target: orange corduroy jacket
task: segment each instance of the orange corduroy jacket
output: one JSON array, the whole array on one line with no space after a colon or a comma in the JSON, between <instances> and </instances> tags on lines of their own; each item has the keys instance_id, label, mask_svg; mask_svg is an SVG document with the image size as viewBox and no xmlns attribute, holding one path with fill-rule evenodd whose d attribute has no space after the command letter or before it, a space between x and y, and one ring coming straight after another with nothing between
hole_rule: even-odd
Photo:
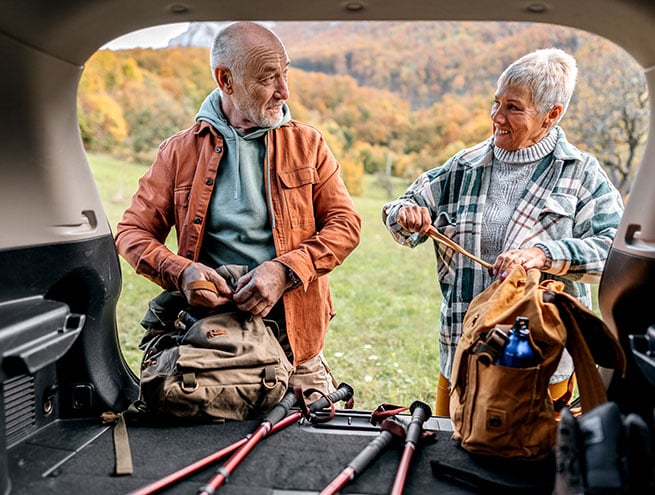
<instances>
[{"instance_id":1,"label":"orange corduroy jacket","mask_svg":"<svg viewBox=\"0 0 655 495\"><path fill-rule=\"evenodd\" d=\"M265 164L265 177L270 177L270 203L273 209L273 235L276 252L276 260L291 268L302 282L302 286L283 295L288 335L296 366L315 356L322 350L327 326L334 313L327 274L344 260L359 243L361 219L339 174L340 167L318 130L294 121L268 132L268 159ZM140 180L138 189L117 227L116 244L119 252L135 270L167 290L178 290L179 276L191 262L198 259L204 234L206 215L224 148L223 137L207 122L199 121L192 127L175 134L160 145L155 161ZM176 230L178 247L177 254L170 251L164 243L172 227Z\"/></svg>"}]
</instances>

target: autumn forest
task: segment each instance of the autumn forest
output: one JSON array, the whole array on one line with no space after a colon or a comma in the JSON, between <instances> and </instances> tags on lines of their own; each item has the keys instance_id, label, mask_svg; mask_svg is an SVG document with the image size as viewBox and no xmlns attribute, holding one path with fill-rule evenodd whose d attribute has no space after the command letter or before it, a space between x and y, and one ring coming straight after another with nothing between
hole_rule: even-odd
<instances>
[{"instance_id":1,"label":"autumn forest","mask_svg":"<svg viewBox=\"0 0 655 495\"><path fill-rule=\"evenodd\" d=\"M572 143L595 154L623 193L627 194L646 134L648 113L646 88L640 68L619 48L605 40L583 32L559 26L519 23L427 22L396 22L318 23L282 22L271 26L286 43L292 66L289 77L291 114L295 119L310 123L322 131L342 165L344 178L352 195L364 194L364 175L397 176L410 180L422 171L439 165L458 150L487 138L490 132L489 109L497 77L508 63L533 49L556 46L567 50L577 58L580 71L574 99L561 124ZM208 64L208 47L174 46L163 49L100 50L90 59L84 69L78 93L78 112L82 138L87 150L147 165L152 161L157 145L171 134L190 125L203 99L214 87Z\"/></svg>"}]
</instances>

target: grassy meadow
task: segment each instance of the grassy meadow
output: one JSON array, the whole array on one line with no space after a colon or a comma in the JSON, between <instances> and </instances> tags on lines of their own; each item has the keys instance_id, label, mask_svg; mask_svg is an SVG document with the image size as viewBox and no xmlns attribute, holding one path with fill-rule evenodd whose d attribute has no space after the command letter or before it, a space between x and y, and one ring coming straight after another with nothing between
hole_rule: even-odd
<instances>
[{"instance_id":1,"label":"grassy meadow","mask_svg":"<svg viewBox=\"0 0 655 495\"><path fill-rule=\"evenodd\" d=\"M387 191L379 186L375 178L369 176L364 197L353 198L363 220L361 244L330 276L337 315L330 324L324 352L338 382L350 383L355 390L355 405L359 408L371 409L383 402L408 405L416 399L432 405L436 388L438 364L437 333L440 294L437 287L432 246L427 243L415 249L402 248L393 241L381 222L379 209L387 199ZM142 332L139 322L149 300L162 290L138 274L121 259L123 278L122 292L117 311L119 333L123 352L133 370L138 370L141 353L137 348ZM90 154L89 161L113 231L137 186L138 178L147 170L144 166L131 164L103 156ZM395 194L403 191L407 184L395 183Z\"/></svg>"}]
</instances>

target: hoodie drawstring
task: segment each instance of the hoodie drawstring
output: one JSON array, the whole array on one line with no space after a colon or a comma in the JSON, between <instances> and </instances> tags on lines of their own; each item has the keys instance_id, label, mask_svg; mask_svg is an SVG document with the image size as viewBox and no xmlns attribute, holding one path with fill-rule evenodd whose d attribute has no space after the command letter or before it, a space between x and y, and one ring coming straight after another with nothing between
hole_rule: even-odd
<instances>
[{"instance_id":1,"label":"hoodie drawstring","mask_svg":"<svg viewBox=\"0 0 655 495\"><path fill-rule=\"evenodd\" d=\"M234 143L236 163L236 170L234 188L233 199L235 200L239 199L240 195L241 182L240 179L241 174L240 165L239 142L239 137L236 130L230 126L234 139Z\"/></svg>"},{"instance_id":2,"label":"hoodie drawstring","mask_svg":"<svg viewBox=\"0 0 655 495\"><path fill-rule=\"evenodd\" d=\"M266 195L267 199L271 225L272 228L275 228L275 220L272 201L271 178L271 167L269 151L269 143L270 131L268 131L265 136L265 150L266 162L265 171L266 191Z\"/></svg>"}]
</instances>

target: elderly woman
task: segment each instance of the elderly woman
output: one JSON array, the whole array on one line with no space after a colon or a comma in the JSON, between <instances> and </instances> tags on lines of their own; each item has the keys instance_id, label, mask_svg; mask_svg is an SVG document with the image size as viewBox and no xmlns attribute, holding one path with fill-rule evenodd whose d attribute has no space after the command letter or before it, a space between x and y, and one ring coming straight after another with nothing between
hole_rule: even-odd
<instances>
[{"instance_id":1,"label":"elderly woman","mask_svg":"<svg viewBox=\"0 0 655 495\"><path fill-rule=\"evenodd\" d=\"M621 196L611 183L595 157L570 145L558 123L566 111L576 83L577 69L575 59L560 49L543 49L527 54L510 65L499 78L491 109L493 135L486 141L457 153L444 164L422 174L401 197L383 206L383 220L394 239L402 245L414 247L427 239L425 234L432 225L471 253L493 265L491 272L480 265L444 246L435 243L438 275L442 297L440 316L440 373L437 394L436 415L448 415L448 385L455 348L461 333L464 315L471 300L497 278L504 278L515 265L539 269L549 278L560 280L565 284L565 290L591 308L590 283L598 283L623 210ZM573 371L570 357L566 353L551 380L551 393L556 399L565 393Z\"/></svg>"}]
</instances>

